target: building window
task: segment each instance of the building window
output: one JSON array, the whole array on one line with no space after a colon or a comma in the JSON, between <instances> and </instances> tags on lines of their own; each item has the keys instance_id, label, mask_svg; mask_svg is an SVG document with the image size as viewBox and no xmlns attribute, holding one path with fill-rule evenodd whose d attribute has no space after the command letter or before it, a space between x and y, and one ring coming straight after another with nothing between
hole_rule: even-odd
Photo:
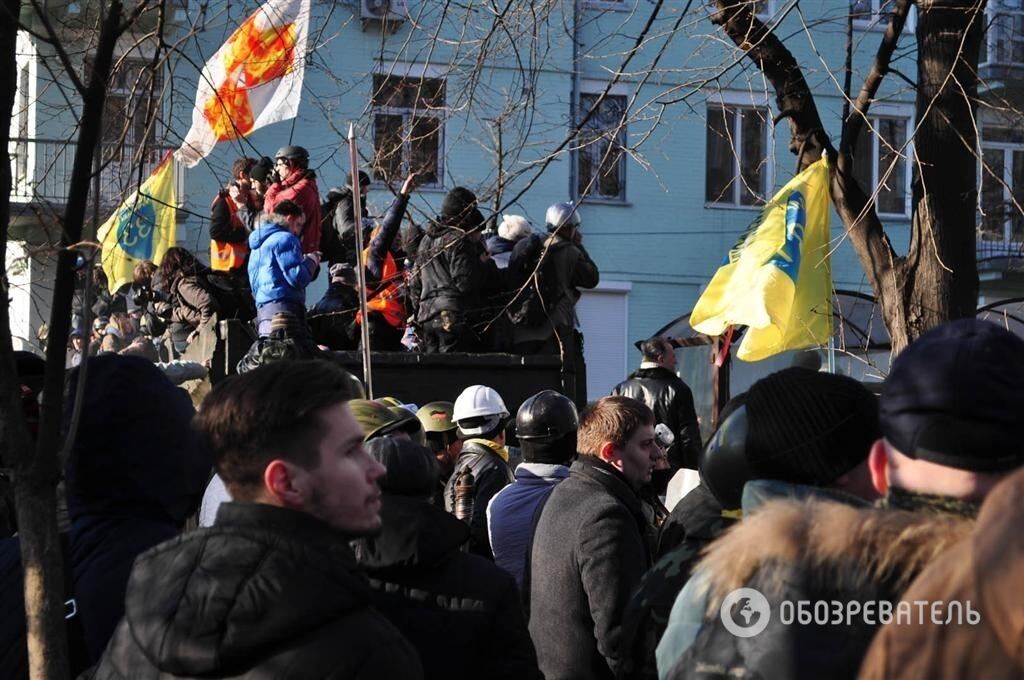
<instances>
[{"instance_id":1,"label":"building window","mask_svg":"<svg viewBox=\"0 0 1024 680\"><path fill-rule=\"evenodd\" d=\"M854 176L870 197L877 190L877 209L880 214L906 216L909 211L909 176L907 159L910 151L906 148L909 123L908 117L869 117L870 127L865 126L860 135L854 153Z\"/></svg>"},{"instance_id":2,"label":"building window","mask_svg":"<svg viewBox=\"0 0 1024 680\"><path fill-rule=\"evenodd\" d=\"M578 165L577 196L583 198L626 201L626 122L627 97L623 95L607 95L598 103L600 95L595 93L582 93L579 99L579 114L581 122L592 109L593 112L580 129L579 140L580 144L576 153Z\"/></svg>"},{"instance_id":3,"label":"building window","mask_svg":"<svg viewBox=\"0 0 1024 680\"><path fill-rule=\"evenodd\" d=\"M986 127L982 130L981 207L977 236L983 241L1014 242L1024 241L1024 161L1024 131L1017 129Z\"/></svg>"},{"instance_id":4,"label":"building window","mask_svg":"<svg viewBox=\"0 0 1024 680\"><path fill-rule=\"evenodd\" d=\"M1024 2L1020 0L992 0L986 8L985 35L982 41L979 64L1024 65Z\"/></svg>"},{"instance_id":5,"label":"building window","mask_svg":"<svg viewBox=\"0 0 1024 680\"><path fill-rule=\"evenodd\" d=\"M111 74L104 104L103 133L104 157L119 160L155 156L161 153L155 146L162 89L161 73L153 69L146 59L123 59ZM146 148L140 156L139 146Z\"/></svg>"},{"instance_id":6,"label":"building window","mask_svg":"<svg viewBox=\"0 0 1024 680\"><path fill-rule=\"evenodd\" d=\"M768 185L768 130L769 114L766 108L749 107L710 103L707 113L706 144L706 184L705 199L707 203L740 206L756 206L764 203Z\"/></svg>"},{"instance_id":7,"label":"building window","mask_svg":"<svg viewBox=\"0 0 1024 680\"><path fill-rule=\"evenodd\" d=\"M445 83L443 79L433 78L402 77L378 74L373 79L374 148L373 175L376 180L387 182L399 181L410 172L417 172L419 185L438 187L443 185L443 119L445 104Z\"/></svg>"}]
</instances>

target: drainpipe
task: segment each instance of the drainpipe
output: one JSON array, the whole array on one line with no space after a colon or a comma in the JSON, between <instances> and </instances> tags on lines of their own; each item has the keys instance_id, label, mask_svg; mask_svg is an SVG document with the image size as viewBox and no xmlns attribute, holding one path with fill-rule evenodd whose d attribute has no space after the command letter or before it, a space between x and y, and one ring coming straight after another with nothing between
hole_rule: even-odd
<instances>
[{"instance_id":1,"label":"drainpipe","mask_svg":"<svg viewBox=\"0 0 1024 680\"><path fill-rule=\"evenodd\" d=\"M580 88L581 77L580 72L579 38L580 24L580 0L573 0L572 53L571 93L570 106L570 121L571 129L575 129L578 119ZM577 201L578 173L578 154L570 151L570 183L568 196ZM570 144L576 144L575 138Z\"/></svg>"}]
</instances>

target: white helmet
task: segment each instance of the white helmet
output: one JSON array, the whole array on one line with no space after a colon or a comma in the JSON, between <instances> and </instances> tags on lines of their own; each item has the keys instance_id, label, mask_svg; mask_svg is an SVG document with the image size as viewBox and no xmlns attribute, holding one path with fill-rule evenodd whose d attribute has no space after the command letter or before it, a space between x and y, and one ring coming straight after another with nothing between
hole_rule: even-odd
<instances>
[{"instance_id":1,"label":"white helmet","mask_svg":"<svg viewBox=\"0 0 1024 680\"><path fill-rule=\"evenodd\" d=\"M549 232L554 232L567 223L572 226L579 228L581 221L578 211L572 202L552 204L546 211L545 220L547 228Z\"/></svg>"},{"instance_id":2,"label":"white helmet","mask_svg":"<svg viewBox=\"0 0 1024 680\"><path fill-rule=\"evenodd\" d=\"M461 433L469 436L483 434L494 430L504 418L508 417L509 413L500 395L492 388L481 385L473 385L463 390L454 403L452 419L458 426ZM472 424L461 422L472 419Z\"/></svg>"}]
</instances>

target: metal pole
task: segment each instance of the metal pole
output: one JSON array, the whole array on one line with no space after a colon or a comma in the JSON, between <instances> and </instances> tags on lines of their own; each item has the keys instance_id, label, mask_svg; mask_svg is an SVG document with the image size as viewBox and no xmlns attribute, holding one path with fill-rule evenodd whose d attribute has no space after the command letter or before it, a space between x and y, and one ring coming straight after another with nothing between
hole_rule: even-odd
<instances>
[{"instance_id":1,"label":"metal pole","mask_svg":"<svg viewBox=\"0 0 1024 680\"><path fill-rule=\"evenodd\" d=\"M368 325L367 294L363 256L363 230L358 160L354 130L354 125L350 123L348 134L350 157L354 219L355 223L357 278L359 289L360 312L362 321L360 325L363 369L363 378L368 398L374 399L372 379L370 345Z\"/></svg>"}]
</instances>

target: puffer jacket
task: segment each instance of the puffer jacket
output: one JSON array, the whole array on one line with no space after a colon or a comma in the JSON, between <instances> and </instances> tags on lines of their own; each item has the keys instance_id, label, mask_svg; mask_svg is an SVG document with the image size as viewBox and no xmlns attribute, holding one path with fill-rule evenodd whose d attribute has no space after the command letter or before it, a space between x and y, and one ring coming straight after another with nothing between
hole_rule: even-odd
<instances>
[{"instance_id":1,"label":"puffer jacket","mask_svg":"<svg viewBox=\"0 0 1024 680\"><path fill-rule=\"evenodd\" d=\"M435 222L430 225L419 246L414 274L410 282L410 293L416 313L415 320L421 323L434 319L442 310L463 312L471 322L486 315L484 311L489 297L500 292L500 276L494 261L484 258L485 252L483 245L472 239L468 233L456 227L450 227Z\"/></svg>"},{"instance_id":2,"label":"puffer jacket","mask_svg":"<svg viewBox=\"0 0 1024 680\"><path fill-rule=\"evenodd\" d=\"M314 277L317 268L312 260L303 256L299 239L284 226L271 222L263 222L249 237L250 254L248 268L251 289L257 305L273 302L288 302L305 305L305 289Z\"/></svg>"},{"instance_id":3,"label":"puffer jacket","mask_svg":"<svg viewBox=\"0 0 1024 680\"><path fill-rule=\"evenodd\" d=\"M134 566L125 601L125 615L93 676L98 679L241 678L297 677L308 678L422 678L418 655L392 624L371 607L371 592L343 535L309 514L267 505L226 503L219 509L216 524L155 547L139 557Z\"/></svg>"},{"instance_id":4,"label":"puffer jacket","mask_svg":"<svg viewBox=\"0 0 1024 680\"><path fill-rule=\"evenodd\" d=\"M661 366L649 366L641 368L630 375L628 379L613 388L612 395L626 396L645 403L654 411L656 422L666 424L677 438L668 451L668 458L674 469L683 468L697 469L697 460L702 447L700 431L691 390L674 372Z\"/></svg>"},{"instance_id":5,"label":"puffer jacket","mask_svg":"<svg viewBox=\"0 0 1024 680\"><path fill-rule=\"evenodd\" d=\"M478 678L540 679L536 656L520 606L518 592L512 577L486 559L460 551L469 538L467 525L423 499L386 493L382 496L382 531L377 537L361 539L353 544L358 562L368 571L373 604L418 649L426 677L450 680Z\"/></svg>"},{"instance_id":6,"label":"puffer jacket","mask_svg":"<svg viewBox=\"0 0 1024 680\"><path fill-rule=\"evenodd\" d=\"M302 208L306 220L301 239L301 252L307 254L316 251L320 248L321 234L321 205L314 171L296 169L282 182L274 183L267 189L264 199L264 213L273 213L276 206L283 200L291 200Z\"/></svg>"}]
</instances>

